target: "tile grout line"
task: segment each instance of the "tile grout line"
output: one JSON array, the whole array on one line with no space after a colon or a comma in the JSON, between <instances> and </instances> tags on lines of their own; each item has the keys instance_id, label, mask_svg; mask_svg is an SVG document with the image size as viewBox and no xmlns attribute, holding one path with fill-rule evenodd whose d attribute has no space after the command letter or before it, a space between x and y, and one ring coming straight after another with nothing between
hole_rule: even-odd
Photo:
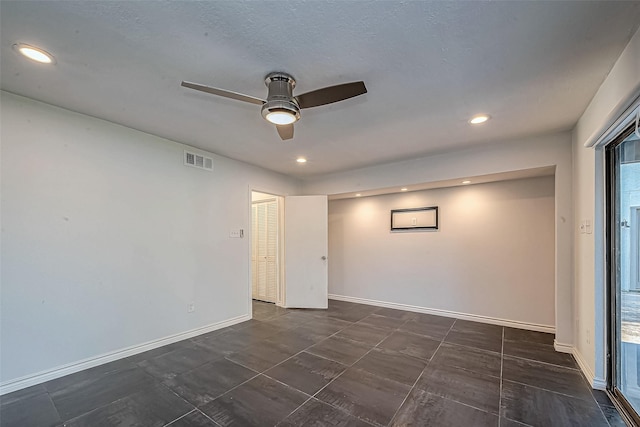
<instances>
[{"instance_id":1,"label":"tile grout line","mask_svg":"<svg viewBox=\"0 0 640 427\"><path fill-rule=\"evenodd\" d=\"M518 359L525 360L537 363L556 367L565 369L569 369L573 371L575 371L581 374L582 376L581 370L578 368L573 368L568 366L560 365L535 359L519 356L508 354L503 354L504 356Z\"/></svg>"},{"instance_id":2,"label":"tile grout line","mask_svg":"<svg viewBox=\"0 0 640 427\"><path fill-rule=\"evenodd\" d=\"M228 355L224 357L224 359L237 364L258 373L259 375L284 363L304 352L310 348L334 336L343 330L355 324L357 322L349 322L351 324L342 328L328 336L313 344L307 347L306 347L290 356L278 363L262 371L257 371L254 369L244 365L241 363L227 358ZM267 337L262 341L266 341L271 337ZM289 331L292 329L287 329L281 332ZM315 356L321 357L313 353L309 353ZM313 320L310 321L304 323L311 323ZM314 320L318 320L322 318L316 318ZM331 359L324 358L324 359L331 360ZM342 320L341 318L336 320Z\"/></svg>"},{"instance_id":3,"label":"tile grout line","mask_svg":"<svg viewBox=\"0 0 640 427\"><path fill-rule=\"evenodd\" d=\"M391 424L396 417L398 413L403 406L406 401L413 391L416 385L420 379L431 362L431 361L437 352L440 348L442 342L441 342L429 361L426 365L425 367L416 379L408 392L394 413L389 422L387 425L391 425Z\"/></svg>"},{"instance_id":4,"label":"tile grout line","mask_svg":"<svg viewBox=\"0 0 640 427\"><path fill-rule=\"evenodd\" d=\"M203 416L213 422L215 426L222 427L222 425L218 423L210 417L205 413L198 408L195 409L203 415Z\"/></svg>"},{"instance_id":5,"label":"tile grout line","mask_svg":"<svg viewBox=\"0 0 640 427\"><path fill-rule=\"evenodd\" d=\"M590 401L576 396L548 389L534 385L513 380L505 380L516 384L517 384L536 389L562 396L567 397L581 401L587 403ZM599 403L598 406L600 406Z\"/></svg>"},{"instance_id":6,"label":"tile grout line","mask_svg":"<svg viewBox=\"0 0 640 427\"><path fill-rule=\"evenodd\" d=\"M281 365L286 362L313 347L330 338L334 336L343 330L355 324L353 321L352 324L340 329L337 331L317 342L303 349L284 360L269 368L261 372L262 373ZM342 363L337 361L320 356L313 353L309 352L309 354L328 360L335 362Z\"/></svg>"},{"instance_id":7,"label":"tile grout line","mask_svg":"<svg viewBox=\"0 0 640 427\"><path fill-rule=\"evenodd\" d=\"M318 342L308 346L279 363L260 372L253 377L222 394L213 400L216 400L232 391L233 390L248 382L261 375L278 382L301 393L305 394L310 397L297 407L290 413L279 422L281 422L299 409L310 400L318 393L340 376L350 367L354 365L348 366L345 370L316 392L314 395L310 395L304 392L282 382L265 374L269 370L274 368L284 363L298 355L304 352L310 348L334 336L339 333L343 330L356 324L358 322L349 322L350 324L342 328ZM258 372L240 363L230 360L225 358L225 359L251 370L256 372ZM309 353L315 356L320 357L326 360L329 360L334 362L341 363L324 357ZM346 413L345 411L339 408L334 407L333 405L328 405L340 410ZM315 399L323 403L327 403L319 400L319 399ZM365 355L369 353L367 352ZM359 419L361 418L355 417Z\"/></svg>"},{"instance_id":8,"label":"tile grout line","mask_svg":"<svg viewBox=\"0 0 640 427\"><path fill-rule=\"evenodd\" d=\"M489 350L485 349L486 348L477 347L470 345L463 344L452 342L448 342L447 340L446 344L456 346L462 347L479 351L491 353L494 355L501 355L501 352ZM445 342L444 340L443 338L443 342Z\"/></svg>"},{"instance_id":9,"label":"tile grout line","mask_svg":"<svg viewBox=\"0 0 640 427\"><path fill-rule=\"evenodd\" d=\"M54 410L55 410L59 420L63 421L63 425L64 423L69 420L63 420L60 414L60 412L53 399L49 391L43 386L44 389L50 401L53 406ZM0 415L0 422L2 418L0 413Z\"/></svg>"},{"instance_id":10,"label":"tile grout line","mask_svg":"<svg viewBox=\"0 0 640 427\"><path fill-rule=\"evenodd\" d=\"M611 427L616 427L614 426L613 426L609 419L604 412L603 407L603 405L600 405L596 400L596 403L608 426ZM613 407L622 419L625 424L626 424L625 418L622 415L619 411L614 405ZM594 399L595 401L595 396Z\"/></svg>"},{"instance_id":11,"label":"tile grout line","mask_svg":"<svg viewBox=\"0 0 640 427\"><path fill-rule=\"evenodd\" d=\"M310 400L314 399L318 401L366 423L372 425L380 425L377 423L373 424L370 422L361 418L354 414L352 414L342 408L337 407L330 403L322 401L316 397L319 393L343 375L348 369L353 367L362 359L381 343L399 329L393 329L376 344L372 347L363 355L350 365L342 364L348 367L338 375L318 390L306 401L291 413L287 415L287 417L299 409ZM318 357L338 363L343 363L331 359L310 353ZM342 331L342 329L329 337L327 339ZM358 323L359 322L352 322L352 326ZM372 374L378 378L383 378L376 375ZM353 340L349 339L349 341L358 342ZM405 324L408 320L402 323ZM347 327L343 329L349 328Z\"/></svg>"},{"instance_id":12,"label":"tile grout line","mask_svg":"<svg viewBox=\"0 0 640 427\"><path fill-rule=\"evenodd\" d=\"M63 421L63 424L74 419L82 417L103 408L125 399L140 392L138 390L117 398L83 413L77 415L71 418L63 419L60 415L60 411L53 398L48 390L47 393L58 415L59 419ZM132 370L138 370L145 376L149 378L151 382L150 385L155 386L159 385L168 388L158 379L136 364L133 364ZM94 383L103 377L101 376L91 383ZM172 389L168 391L175 394ZM55 391L57 393L63 389ZM187 401L179 396L178 397L183 400ZM108 375L110 372L102 375Z\"/></svg>"},{"instance_id":13,"label":"tile grout line","mask_svg":"<svg viewBox=\"0 0 640 427\"><path fill-rule=\"evenodd\" d=\"M416 385L420 379L423 375L425 371L429 366L444 342L444 340L451 330L455 323L455 319L449 329L441 341L424 368L418 377L401 403L398 408L393 415L388 424L389 425L391 424L406 401L411 393L412 393Z\"/></svg>"},{"instance_id":14,"label":"tile grout line","mask_svg":"<svg viewBox=\"0 0 640 427\"><path fill-rule=\"evenodd\" d=\"M604 411L601 404L596 400L595 396L592 391L591 394L591 395L598 408L607 422L608 426L611 427L612 427L611 423L604 412ZM618 411L618 409L613 406L616 410L617 413ZM623 417L620 414L621 418Z\"/></svg>"},{"instance_id":15,"label":"tile grout line","mask_svg":"<svg viewBox=\"0 0 640 427\"><path fill-rule=\"evenodd\" d=\"M450 333L453 329L458 320L454 318L454 322L451 325L449 329L445 335L442 339L441 342L444 342Z\"/></svg>"},{"instance_id":16,"label":"tile grout line","mask_svg":"<svg viewBox=\"0 0 640 427\"><path fill-rule=\"evenodd\" d=\"M252 319L261 324L266 324L283 329L277 333L289 334L299 326L307 326L312 327L321 325L325 322L340 321L346 324L342 327L334 324L335 327L340 327L337 331L323 338L319 335L320 340L291 355L284 360L263 370L258 371L233 360L228 359L230 354L212 359L187 371L190 372L216 360L226 360L243 367L256 374L252 377L219 395L211 401L216 400L260 376L263 376L280 384L292 390L303 394L299 397L308 396L306 400L280 421L276 424L282 423L285 419L301 409L305 405L311 401L328 406L342 413L359 420L368 425L382 426L377 422L365 420L345 409L323 401L315 397L318 395L351 368L357 371L362 369L355 367L359 362L373 352L386 350L379 346L396 332L404 332L409 334L427 338L434 340L432 337L409 331L400 331L400 329L416 318L410 318L403 321L397 326L393 327L362 323L368 318L373 316L378 317L384 317L390 320L392 319L403 320L398 318L377 314L375 311L366 315L358 321L350 321L336 317L325 316L302 317L302 319L289 319L289 321L300 322L298 326L291 328L270 323L281 319L289 314L289 312L283 312L272 317L267 320ZM277 367L298 356L303 352L307 352L316 357L338 363L342 364L347 367L312 395L304 392L295 387L289 385L266 374L266 372ZM377 343L351 364L347 365L323 356L308 352L309 349L339 334L345 330L356 326L363 326L383 329L388 329L386 335ZM503 384L504 380L503 375L505 357L510 357L514 359L529 361L554 367L575 370L577 369L569 367L513 355L505 354L505 345L511 341L506 339L506 328L503 326L502 331L500 379L499 405L498 412L498 427L501 425L501 404L503 393ZM458 318L454 320L447 332L439 342L438 346L426 363L423 369L416 379L390 420L388 424L392 423L411 394L416 388L417 384L421 378L425 377L425 372L430 366L436 356L450 333L457 324ZM189 404L191 403L175 392L172 387L162 381L162 379L155 376L148 372L140 365L141 361L136 362L131 362L132 367L142 372L144 376L151 379L154 386L162 387ZM203 417L209 420L216 426L221 426L205 413L196 405L192 405L193 409L180 416L164 425L166 427L171 425L195 412L202 414ZM515 383L556 394L584 401L585 400L575 396L516 381L512 381ZM254 325L249 325L238 329L231 329L226 332L221 332L212 336L215 339L222 336L247 329ZM445 343L466 348L471 348L485 352L496 353L488 350L462 344L452 343ZM401 382L365 370L366 373L374 377L399 383ZM49 397L60 420L63 418L59 416L58 409L50 395L51 394L45 387L44 390ZM187 340L197 348L207 350L206 346L201 346L191 338ZM451 399L454 402L486 412L486 410ZM596 404L607 421L607 425L610 425L609 421L604 414L602 406L596 401ZM259 340L263 342L268 342L273 336L268 336ZM344 337L345 340L356 343L362 343L360 341ZM102 407L98 407L78 416L81 417ZM177 347L165 354L168 354L181 349ZM114 402L121 400L129 395L117 398ZM339 315L342 313L341 309L333 314ZM426 392L435 396L439 396L438 394ZM306 337L303 333L300 337ZM164 353L156 357L162 357ZM596 399L591 393L592 399ZM508 418L504 417L505 423ZM344 315L349 314L344 311ZM425 328L430 325L424 325Z\"/></svg>"},{"instance_id":17,"label":"tile grout line","mask_svg":"<svg viewBox=\"0 0 640 427\"><path fill-rule=\"evenodd\" d=\"M303 352L312 346L310 346L296 353L279 363L262 371L257 371L236 361L228 359L226 355L223 359L236 364L257 373L255 375L248 379L231 388L225 392L221 394L211 401L212 402L226 395L245 384L262 375L266 377L275 381L279 381L263 373L285 362ZM212 420L215 423L219 425L216 421L210 418L207 414L202 411L201 412L208 418ZM299 390L285 384L288 387L305 394L307 394ZM301 405L292 412L292 413L299 408ZM307 402L305 401L303 404ZM292 414L288 414L288 416ZM339 331L335 332L338 333ZM199 409L198 407L195 408Z\"/></svg>"},{"instance_id":18,"label":"tile grout line","mask_svg":"<svg viewBox=\"0 0 640 427\"><path fill-rule=\"evenodd\" d=\"M345 321L346 325L335 332L319 341L308 346L290 356L281 362L275 365L261 371L257 371L233 360L227 359L228 355L221 358L242 366L257 374L247 380L219 395L215 400L221 397L261 375L273 380L287 387L309 396L305 401L287 416L289 416L298 410L308 402L312 400L316 400L321 403L332 407L341 412L358 419L360 418L350 413L342 408L337 407L320 400L316 397L319 393L344 374L349 368L353 367L361 360L371 353L375 349L381 349L378 346L410 321L413 319L404 320L401 324L395 327L389 327L388 333L376 344L354 362L350 365L346 365L346 369L326 384L313 395L310 395L267 375L267 371L286 362L324 341L355 325L364 326L368 326L380 328L388 328L386 327L372 324L362 323L367 317L374 315L378 317L385 317L389 319L397 319L372 312L361 319L357 321ZM423 375L425 371L432 361L456 323L458 319L455 319L444 337L440 342L438 346L409 391L395 413L390 422L393 421L399 410L405 402L409 395L413 390L418 381ZM152 378L156 383L160 384L178 397L183 398L176 394L172 389L155 377L144 370L136 363L132 364L142 371L148 376ZM502 336L501 369L500 377L501 379L500 389L500 398L502 394L502 367L504 356L504 343L505 331L503 327ZM321 317L315 317L304 321L303 325L309 325L316 321L320 321L326 319L345 320L326 316ZM208 415L202 412L199 408L195 408L178 418L170 422L170 424L192 413L196 410L203 414L206 418L211 420L214 424L219 425L215 420L211 419ZM282 313L270 319L276 320L289 313ZM282 333L290 332L293 328L283 328ZM369 373L373 376L384 379L389 379L372 373ZM313 356L333 361L334 360L318 355ZM269 321L256 320L257 322L267 324ZM360 342L348 338L344 339L355 342ZM235 330L231 330L226 333L233 333ZM226 334L224 333L216 334L216 336ZM210 363L212 359L202 364ZM410 335L415 333L407 331ZM247 328L243 328L236 330L239 331ZM369 421L361 420L369 424ZM192 370L202 366L201 364L197 367ZM206 349L206 347L202 347L198 347ZM268 340L269 337L264 339ZM414 334L421 336L420 334Z\"/></svg>"},{"instance_id":19,"label":"tile grout line","mask_svg":"<svg viewBox=\"0 0 640 427\"><path fill-rule=\"evenodd\" d=\"M164 424L164 427L168 427L172 424L181 419L182 419L195 411L197 411L197 409L195 406L192 410L184 414L173 420L168 423Z\"/></svg>"},{"instance_id":20,"label":"tile grout line","mask_svg":"<svg viewBox=\"0 0 640 427\"><path fill-rule=\"evenodd\" d=\"M294 413L303 407L308 401L314 400L338 410L343 413L355 418L361 419L341 408L334 406L315 397L315 394L319 393L323 389L333 381L333 380L328 383L312 395L296 388L281 381L275 378L269 376L265 374L261 374L266 377L271 379L285 386L301 393L309 397L301 404L292 411L277 424L279 424ZM364 421L368 424L371 423ZM336 378L342 374L342 373L336 377Z\"/></svg>"},{"instance_id":21,"label":"tile grout line","mask_svg":"<svg viewBox=\"0 0 640 427\"><path fill-rule=\"evenodd\" d=\"M158 385L174 395L178 398L185 402L189 405L193 406L193 410L192 410L185 414L181 417L177 418L179 419L187 415L195 410L199 410L200 409L196 406L198 405L193 404L185 398L172 389L170 386L159 380L157 385ZM172 424L174 422L178 419L171 421ZM207 418L209 418L208 415Z\"/></svg>"},{"instance_id":22,"label":"tile grout line","mask_svg":"<svg viewBox=\"0 0 640 427\"><path fill-rule=\"evenodd\" d=\"M287 387L295 390L302 393L308 397L303 403L298 406L279 421L277 422L275 426L279 425L283 421L293 414L301 408L314 397L305 392L289 385L277 379L276 379L264 374L262 374L262 375Z\"/></svg>"},{"instance_id":23,"label":"tile grout line","mask_svg":"<svg viewBox=\"0 0 640 427\"><path fill-rule=\"evenodd\" d=\"M399 329L390 328L392 331L383 338L361 357L350 365L346 365L345 363L335 360L331 359L327 357L310 352L308 353L315 356L331 361L335 362L340 363L346 366L351 367L356 363L362 358L366 356L372 349L377 347L381 343L385 340L391 335ZM343 328L322 340L310 346L302 351L305 351L317 345L326 340L335 336L339 333L346 329L359 323L360 321L355 322L351 322L352 324L344 328ZM367 344L352 339L347 337L339 337L341 338L355 343L362 344ZM376 326L363 324L359 326ZM403 325L408 321L408 320L403 323Z\"/></svg>"}]
</instances>

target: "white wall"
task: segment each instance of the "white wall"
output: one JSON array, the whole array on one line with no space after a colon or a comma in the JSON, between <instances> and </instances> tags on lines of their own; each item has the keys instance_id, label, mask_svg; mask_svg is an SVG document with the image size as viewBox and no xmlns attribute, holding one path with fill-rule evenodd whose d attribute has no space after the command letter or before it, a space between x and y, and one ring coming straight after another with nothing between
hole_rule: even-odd
<instances>
[{"instance_id":1,"label":"white wall","mask_svg":"<svg viewBox=\"0 0 640 427\"><path fill-rule=\"evenodd\" d=\"M409 305L523 323L530 327L543 325L553 330L555 324L554 247L554 177L534 178L370 197L330 201L329 208L330 293L347 296ZM390 210L438 205L440 221L439 231L411 232L390 232Z\"/></svg>"},{"instance_id":2,"label":"white wall","mask_svg":"<svg viewBox=\"0 0 640 427\"><path fill-rule=\"evenodd\" d=\"M574 270L575 283L576 331L575 342L577 357L582 360L583 367L594 380L594 384L602 389L606 383L606 322L604 252L605 241L604 236L604 169L602 148L585 148L584 144L603 133L616 115L621 113L625 105L630 103L640 87L640 29L633 37L621 55L578 122L573 132L573 170L574 218L577 225L581 219L592 219L594 225L593 234L579 234L576 227L574 238L575 251Z\"/></svg>"},{"instance_id":3,"label":"white wall","mask_svg":"<svg viewBox=\"0 0 640 427\"><path fill-rule=\"evenodd\" d=\"M329 175L305 181L302 189L304 194L336 194L428 182L551 166L555 166L555 212L554 216L555 232L555 263L556 341L560 344L565 344L564 349L570 348L573 338L573 317L572 264L573 222L571 188L572 162L570 132L491 144L460 151Z\"/></svg>"},{"instance_id":4,"label":"white wall","mask_svg":"<svg viewBox=\"0 0 640 427\"><path fill-rule=\"evenodd\" d=\"M1 288L1 379L3 386L17 379L140 344L200 328L249 314L249 239L229 239L230 228L249 228L250 188L267 188L282 194L298 194L299 182L284 176L215 155L213 172L183 166L183 145L117 125L3 92L1 96L2 209ZM187 304L195 302L196 312L187 314Z\"/></svg>"}]
</instances>

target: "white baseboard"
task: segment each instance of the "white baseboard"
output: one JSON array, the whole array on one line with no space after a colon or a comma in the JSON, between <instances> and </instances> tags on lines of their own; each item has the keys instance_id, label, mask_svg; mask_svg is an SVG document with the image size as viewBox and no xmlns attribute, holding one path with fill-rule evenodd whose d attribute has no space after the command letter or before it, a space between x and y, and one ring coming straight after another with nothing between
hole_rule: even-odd
<instances>
[{"instance_id":1,"label":"white baseboard","mask_svg":"<svg viewBox=\"0 0 640 427\"><path fill-rule=\"evenodd\" d=\"M607 380L603 378L594 378L591 384L593 389L605 391L607 388Z\"/></svg>"},{"instance_id":2,"label":"white baseboard","mask_svg":"<svg viewBox=\"0 0 640 427\"><path fill-rule=\"evenodd\" d=\"M2 395L58 378L90 368L147 351L170 344L240 323L251 319L251 315L247 314L181 333L169 336L142 344L125 348L101 355L68 364L44 371L0 383L0 395Z\"/></svg>"},{"instance_id":3,"label":"white baseboard","mask_svg":"<svg viewBox=\"0 0 640 427\"><path fill-rule=\"evenodd\" d=\"M557 352L572 354L574 353L574 348L572 344L561 343L557 341L554 338L554 347Z\"/></svg>"},{"instance_id":4,"label":"white baseboard","mask_svg":"<svg viewBox=\"0 0 640 427\"><path fill-rule=\"evenodd\" d=\"M587 381L593 389L601 390L605 390L607 386L606 378L597 377L584 358L580 351L572 345L554 341L554 346L557 352L569 353L573 355L580 369Z\"/></svg>"},{"instance_id":5,"label":"white baseboard","mask_svg":"<svg viewBox=\"0 0 640 427\"><path fill-rule=\"evenodd\" d=\"M595 388L594 383L595 375L592 370L586 362L580 351L574 347L572 353L582 372L585 377L591 386Z\"/></svg>"},{"instance_id":6,"label":"white baseboard","mask_svg":"<svg viewBox=\"0 0 640 427\"><path fill-rule=\"evenodd\" d=\"M504 319L486 316L424 307L397 303L387 302L348 296L329 294L329 299L370 305L395 309L441 316L504 326L521 329L550 333L555 333L555 326L538 324L511 320Z\"/></svg>"},{"instance_id":7,"label":"white baseboard","mask_svg":"<svg viewBox=\"0 0 640 427\"><path fill-rule=\"evenodd\" d=\"M434 309L424 307L380 301L354 297L333 294L329 294L329 299L370 305L389 308L456 318L460 319L530 330L551 333L555 333L555 326L542 325L510 320L444 310ZM593 389L605 390L607 386L606 378L602 378L596 377L580 352L571 344L561 343L554 340L554 349L559 352L572 354L575 358L581 371Z\"/></svg>"}]
</instances>

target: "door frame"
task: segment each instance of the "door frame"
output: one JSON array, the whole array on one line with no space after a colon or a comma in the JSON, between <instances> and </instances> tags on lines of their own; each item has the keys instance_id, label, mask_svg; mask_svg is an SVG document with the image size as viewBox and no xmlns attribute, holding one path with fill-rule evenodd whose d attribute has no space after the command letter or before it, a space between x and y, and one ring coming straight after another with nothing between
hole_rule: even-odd
<instances>
[{"instance_id":1,"label":"door frame","mask_svg":"<svg viewBox=\"0 0 640 427\"><path fill-rule=\"evenodd\" d=\"M622 393L617 387L619 373L617 362L621 356L618 352L618 343L622 341L617 328L619 307L621 303L618 298L617 285L619 278L615 253L617 252L618 236L620 232L620 213L616 211L618 193L616 183L616 162L615 147L622 143L634 130L636 126L629 126L613 138L605 147L605 187L606 207L605 211L606 237L605 251L606 273L606 303L608 339L606 356L607 360L607 392L615 405L620 411L622 416L640 426L640 417Z\"/></svg>"},{"instance_id":2,"label":"door frame","mask_svg":"<svg viewBox=\"0 0 640 427\"><path fill-rule=\"evenodd\" d=\"M247 234L248 260L248 312L251 318L253 318L252 305L252 279L253 275L252 258L253 225L252 216L253 192L257 192L271 195L277 200L278 222L278 238L278 260L277 264L278 272L277 276L278 278L276 302L275 306L284 306L286 301L286 290L284 280L284 203L285 195L273 190L265 189L262 187L249 185L248 190L248 217L249 231Z\"/></svg>"},{"instance_id":3,"label":"door frame","mask_svg":"<svg viewBox=\"0 0 640 427\"><path fill-rule=\"evenodd\" d=\"M276 214L275 223L275 240L276 250L274 263L275 265L275 295L273 295L273 302L268 299L262 300L259 297L258 300L273 303L279 302L279 289L280 267L279 262L280 258L279 251L280 247L279 242L279 233L280 227L278 223L279 201L278 196L273 196L268 198L264 198L259 200L252 200L252 212L251 253L252 269L255 255L254 252L254 241L255 233L253 217L254 213L254 207L256 210L256 216L261 204L262 205L266 205L267 209L270 206L275 205ZM269 263L265 255L265 269L268 269ZM252 270L252 300L253 298L253 272ZM260 262L256 256L256 263L260 263ZM265 270L265 275L267 274Z\"/></svg>"},{"instance_id":4,"label":"door frame","mask_svg":"<svg viewBox=\"0 0 640 427\"><path fill-rule=\"evenodd\" d=\"M630 276L631 286L635 292L640 291L640 265L640 260L638 259L640 256L640 206L630 206L631 213L630 216Z\"/></svg>"}]
</instances>

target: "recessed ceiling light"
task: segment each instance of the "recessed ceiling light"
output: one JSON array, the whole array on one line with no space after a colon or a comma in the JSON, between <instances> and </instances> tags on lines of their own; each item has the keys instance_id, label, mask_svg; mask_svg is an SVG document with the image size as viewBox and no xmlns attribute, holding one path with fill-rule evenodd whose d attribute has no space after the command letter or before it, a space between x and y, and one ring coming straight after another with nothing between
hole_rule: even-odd
<instances>
[{"instance_id":1,"label":"recessed ceiling light","mask_svg":"<svg viewBox=\"0 0 640 427\"><path fill-rule=\"evenodd\" d=\"M470 125L471 124L480 124L484 123L490 119L490 116L487 114L479 114L474 116L469 120Z\"/></svg>"},{"instance_id":2,"label":"recessed ceiling light","mask_svg":"<svg viewBox=\"0 0 640 427\"><path fill-rule=\"evenodd\" d=\"M401 191L406 192L404 191L408 191L408 189L406 188L401 188Z\"/></svg>"},{"instance_id":3,"label":"recessed ceiling light","mask_svg":"<svg viewBox=\"0 0 640 427\"><path fill-rule=\"evenodd\" d=\"M307 161L307 159L303 157L300 157L295 160L299 163L306 163Z\"/></svg>"},{"instance_id":4,"label":"recessed ceiling light","mask_svg":"<svg viewBox=\"0 0 640 427\"><path fill-rule=\"evenodd\" d=\"M361 197L361 193L358 193L354 196L358 197Z\"/></svg>"},{"instance_id":5,"label":"recessed ceiling light","mask_svg":"<svg viewBox=\"0 0 640 427\"><path fill-rule=\"evenodd\" d=\"M469 180L464 180L466 181L462 181L462 184L469 184L472 182Z\"/></svg>"},{"instance_id":6,"label":"recessed ceiling light","mask_svg":"<svg viewBox=\"0 0 640 427\"><path fill-rule=\"evenodd\" d=\"M54 56L39 48L25 44L19 43L21 44L14 44L13 47L14 49L24 56L34 61L41 63L49 64L54 63Z\"/></svg>"}]
</instances>

